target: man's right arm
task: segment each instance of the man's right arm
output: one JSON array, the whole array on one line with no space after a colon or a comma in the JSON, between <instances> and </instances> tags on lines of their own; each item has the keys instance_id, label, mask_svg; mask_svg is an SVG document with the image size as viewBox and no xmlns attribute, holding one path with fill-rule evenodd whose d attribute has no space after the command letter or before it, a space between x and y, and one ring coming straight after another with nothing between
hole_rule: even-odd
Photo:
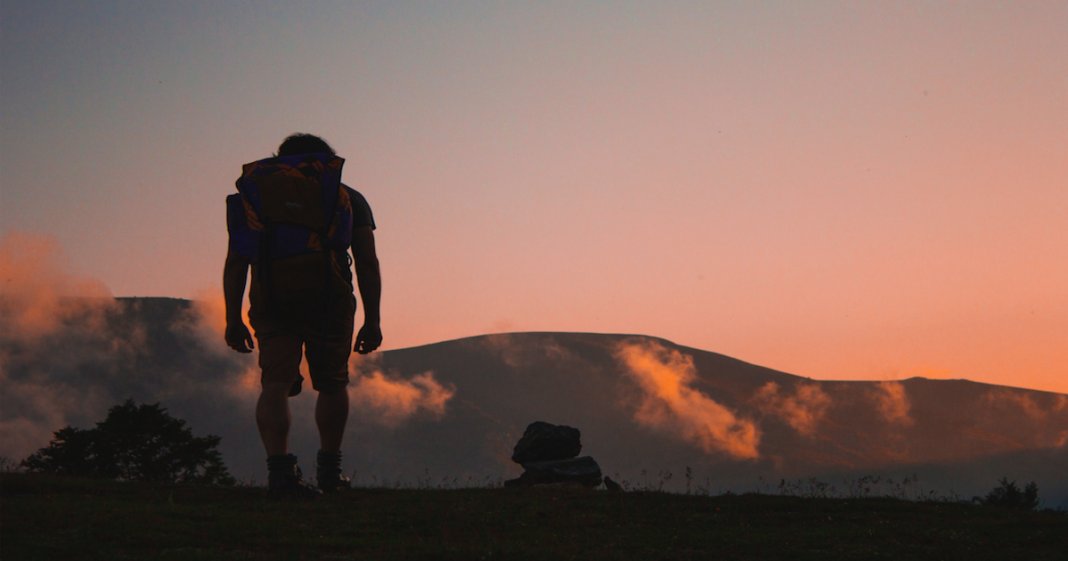
<instances>
[{"instance_id":1,"label":"man's right arm","mask_svg":"<svg viewBox=\"0 0 1068 561\"><path fill-rule=\"evenodd\" d=\"M229 251L224 265L223 280L223 286L226 314L226 321L225 338L228 345L237 352L250 353L254 347L252 336L242 317L242 308L249 267L249 261Z\"/></svg>"}]
</instances>

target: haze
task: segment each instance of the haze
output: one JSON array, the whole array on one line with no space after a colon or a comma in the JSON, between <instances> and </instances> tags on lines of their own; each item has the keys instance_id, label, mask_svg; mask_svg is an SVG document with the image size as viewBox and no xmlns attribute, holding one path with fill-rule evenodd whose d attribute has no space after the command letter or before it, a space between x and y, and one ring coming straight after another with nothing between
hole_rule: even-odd
<instances>
[{"instance_id":1,"label":"haze","mask_svg":"<svg viewBox=\"0 0 1068 561\"><path fill-rule=\"evenodd\" d=\"M1061 2L996 3L674 2L403 3L71 2L3 2L0 19L0 231L6 232L5 287L11 277L18 240L51 240L70 276L106 285L115 296L217 296L226 241L223 204L243 163L269 155L285 135L299 130L323 135L347 159L345 179L367 197L375 212L385 283L383 310L387 349L497 331L583 331L650 334L807 377L844 379L961 378L1068 393L1068 43L1068 4Z\"/></svg>"}]
</instances>

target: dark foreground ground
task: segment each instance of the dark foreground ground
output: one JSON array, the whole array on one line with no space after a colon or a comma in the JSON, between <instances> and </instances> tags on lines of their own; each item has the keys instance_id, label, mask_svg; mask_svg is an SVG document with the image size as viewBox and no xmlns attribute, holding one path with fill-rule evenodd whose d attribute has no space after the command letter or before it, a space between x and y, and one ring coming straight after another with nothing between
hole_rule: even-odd
<instances>
[{"instance_id":1,"label":"dark foreground ground","mask_svg":"<svg viewBox=\"0 0 1068 561\"><path fill-rule=\"evenodd\" d=\"M704 497L655 493L614 493L568 489L361 490L311 503L279 503L266 501L260 488L205 488L92 481L20 474L0 475L0 556L4 561L76 559L251 560L298 559L554 559L810 559L822 561L840 559L1068 559L1068 514L1048 512L1017 512L962 504L909 502L893 499L826 499L755 495Z\"/></svg>"}]
</instances>

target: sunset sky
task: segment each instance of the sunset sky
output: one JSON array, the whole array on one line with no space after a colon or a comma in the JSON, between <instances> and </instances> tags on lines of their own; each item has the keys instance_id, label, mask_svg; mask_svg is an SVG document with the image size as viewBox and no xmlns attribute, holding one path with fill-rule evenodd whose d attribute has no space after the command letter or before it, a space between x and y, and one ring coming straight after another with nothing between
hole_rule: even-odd
<instances>
[{"instance_id":1,"label":"sunset sky","mask_svg":"<svg viewBox=\"0 0 1068 561\"><path fill-rule=\"evenodd\" d=\"M329 2L5 2L0 11L0 236L55 241L71 276L101 281L115 296L219 297L226 242L224 204L243 163L269 156L285 136L298 130L322 135L347 159L344 180L364 194L374 210L384 279L383 322L387 350L488 332L537 330L642 333L796 374L825 379L959 378L1068 393L1068 2Z\"/></svg>"}]
</instances>

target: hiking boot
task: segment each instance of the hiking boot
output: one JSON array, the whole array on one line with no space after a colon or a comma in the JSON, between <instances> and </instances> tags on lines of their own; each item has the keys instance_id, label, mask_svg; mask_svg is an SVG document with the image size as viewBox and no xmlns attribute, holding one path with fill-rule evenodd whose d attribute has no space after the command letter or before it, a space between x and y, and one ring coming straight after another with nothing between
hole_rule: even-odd
<instances>
[{"instance_id":1,"label":"hiking boot","mask_svg":"<svg viewBox=\"0 0 1068 561\"><path fill-rule=\"evenodd\" d=\"M322 493L313 486L303 481L302 473L297 464L297 457L291 454L272 456L268 458L268 498L286 500L313 500L319 497Z\"/></svg>"},{"instance_id":2,"label":"hiking boot","mask_svg":"<svg viewBox=\"0 0 1068 561\"><path fill-rule=\"evenodd\" d=\"M320 450L317 455L317 481L319 490L325 494L331 494L352 488L350 479L342 474L341 467L341 452L328 452Z\"/></svg>"}]
</instances>

